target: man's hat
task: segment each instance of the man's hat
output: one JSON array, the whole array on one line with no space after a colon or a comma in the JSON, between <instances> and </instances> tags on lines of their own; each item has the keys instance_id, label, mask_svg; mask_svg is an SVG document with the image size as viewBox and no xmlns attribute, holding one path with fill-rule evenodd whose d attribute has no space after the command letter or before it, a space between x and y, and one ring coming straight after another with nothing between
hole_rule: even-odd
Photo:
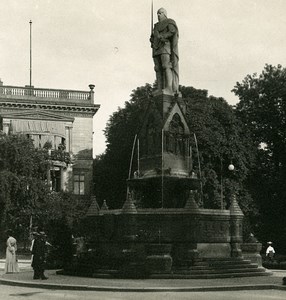
<instances>
[{"instance_id":1,"label":"man's hat","mask_svg":"<svg viewBox=\"0 0 286 300\"><path fill-rule=\"evenodd\" d=\"M269 245L273 243L270 241L266 243L269 244Z\"/></svg>"}]
</instances>

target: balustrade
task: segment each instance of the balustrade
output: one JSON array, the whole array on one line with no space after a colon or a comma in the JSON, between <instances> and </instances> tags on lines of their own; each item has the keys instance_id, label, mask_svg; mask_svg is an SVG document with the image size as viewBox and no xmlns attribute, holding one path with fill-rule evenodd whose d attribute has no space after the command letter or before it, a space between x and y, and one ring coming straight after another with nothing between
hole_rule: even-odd
<instances>
[{"instance_id":1,"label":"balustrade","mask_svg":"<svg viewBox=\"0 0 286 300\"><path fill-rule=\"evenodd\" d=\"M71 163L71 158L70 153L66 152L62 150L51 150L50 155L50 159L53 160L61 161L66 163L67 164Z\"/></svg>"},{"instance_id":2,"label":"balustrade","mask_svg":"<svg viewBox=\"0 0 286 300\"><path fill-rule=\"evenodd\" d=\"M50 89L36 88L28 86L24 87L6 86L1 85L0 88L0 97L8 97L10 98L14 96L17 97L22 97L46 99L58 100L87 101L91 101L93 104L94 97L94 93L93 88L89 91L84 91L64 90Z\"/></svg>"}]
</instances>

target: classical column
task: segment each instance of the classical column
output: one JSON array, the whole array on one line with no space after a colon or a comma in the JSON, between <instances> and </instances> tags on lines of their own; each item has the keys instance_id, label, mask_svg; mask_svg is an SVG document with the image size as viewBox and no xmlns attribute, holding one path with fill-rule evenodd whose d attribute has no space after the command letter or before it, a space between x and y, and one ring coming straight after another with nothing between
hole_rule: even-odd
<instances>
[{"instance_id":1,"label":"classical column","mask_svg":"<svg viewBox=\"0 0 286 300\"><path fill-rule=\"evenodd\" d=\"M73 144L72 135L72 126L70 126L69 129L69 152L72 152L72 142Z\"/></svg>"},{"instance_id":2,"label":"classical column","mask_svg":"<svg viewBox=\"0 0 286 300\"><path fill-rule=\"evenodd\" d=\"M70 152L70 141L69 132L69 128L67 125L65 128L65 132L66 144L65 142L66 146L66 152Z\"/></svg>"},{"instance_id":3,"label":"classical column","mask_svg":"<svg viewBox=\"0 0 286 300\"><path fill-rule=\"evenodd\" d=\"M72 126L68 125L66 127L65 125L65 130L66 146L66 152L71 152L72 150Z\"/></svg>"},{"instance_id":4,"label":"classical column","mask_svg":"<svg viewBox=\"0 0 286 300\"><path fill-rule=\"evenodd\" d=\"M66 190L66 168L62 167L60 167L61 175L61 190L64 191Z\"/></svg>"}]
</instances>

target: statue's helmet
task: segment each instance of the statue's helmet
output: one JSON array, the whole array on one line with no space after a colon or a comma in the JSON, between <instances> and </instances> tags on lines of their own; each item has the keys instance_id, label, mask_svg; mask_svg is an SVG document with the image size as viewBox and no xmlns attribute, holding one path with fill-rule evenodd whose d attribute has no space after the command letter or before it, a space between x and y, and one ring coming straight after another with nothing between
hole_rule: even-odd
<instances>
[{"instance_id":1,"label":"statue's helmet","mask_svg":"<svg viewBox=\"0 0 286 300\"><path fill-rule=\"evenodd\" d=\"M163 8L161 8L156 12L159 13L163 13L167 19L167 13L166 9L162 7Z\"/></svg>"}]
</instances>

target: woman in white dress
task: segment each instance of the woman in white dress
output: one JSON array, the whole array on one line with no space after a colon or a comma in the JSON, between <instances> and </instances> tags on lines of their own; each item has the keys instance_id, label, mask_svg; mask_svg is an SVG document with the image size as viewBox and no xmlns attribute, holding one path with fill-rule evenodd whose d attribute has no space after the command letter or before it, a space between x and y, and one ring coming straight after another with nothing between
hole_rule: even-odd
<instances>
[{"instance_id":1,"label":"woman in white dress","mask_svg":"<svg viewBox=\"0 0 286 300\"><path fill-rule=\"evenodd\" d=\"M16 256L17 246L17 242L15 238L11 236L13 235L12 234L11 230L8 230L7 233L8 237L7 242L6 254L5 273L17 273L19 272L19 268Z\"/></svg>"}]
</instances>

